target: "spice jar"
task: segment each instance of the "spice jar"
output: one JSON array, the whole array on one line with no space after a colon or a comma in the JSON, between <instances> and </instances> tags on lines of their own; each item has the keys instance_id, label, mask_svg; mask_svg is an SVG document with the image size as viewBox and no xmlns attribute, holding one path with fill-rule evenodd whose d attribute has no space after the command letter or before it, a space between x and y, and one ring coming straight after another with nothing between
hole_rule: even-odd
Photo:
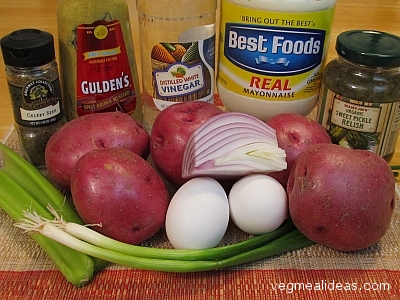
<instances>
[{"instance_id":1,"label":"spice jar","mask_svg":"<svg viewBox=\"0 0 400 300\"><path fill-rule=\"evenodd\" d=\"M4 62L6 66L6 74L15 122L15 127L20 139L22 153L27 160L40 169L45 167L44 153L47 142L52 135L65 124L63 105L57 65L55 59L54 40L52 34L36 29L23 29L15 31L4 37L0 41Z\"/></svg>"},{"instance_id":2,"label":"spice jar","mask_svg":"<svg viewBox=\"0 0 400 300\"><path fill-rule=\"evenodd\" d=\"M338 57L327 64L323 73L323 81L320 94L320 101L317 113L317 121L326 128L331 137L333 142L349 148L369 150L376 153L389 162L393 156L400 127L400 37L388 33L368 30L352 30L341 33L337 38L336 45Z\"/></svg>"}]
</instances>

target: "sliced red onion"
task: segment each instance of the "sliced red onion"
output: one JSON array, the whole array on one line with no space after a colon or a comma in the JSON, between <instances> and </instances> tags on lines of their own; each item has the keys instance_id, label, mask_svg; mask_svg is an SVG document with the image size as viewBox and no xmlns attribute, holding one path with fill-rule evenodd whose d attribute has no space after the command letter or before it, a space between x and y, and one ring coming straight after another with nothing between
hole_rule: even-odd
<instances>
[{"instance_id":1,"label":"sliced red onion","mask_svg":"<svg viewBox=\"0 0 400 300\"><path fill-rule=\"evenodd\" d=\"M235 178L254 173L266 173L284 170L287 168L285 151L278 146L275 130L260 120L254 117L243 113L233 112L226 112L228 113L219 114L211 118L196 129L189 138L184 152L182 174L183 177L209 176L216 178Z\"/></svg>"},{"instance_id":2,"label":"sliced red onion","mask_svg":"<svg viewBox=\"0 0 400 300\"><path fill-rule=\"evenodd\" d=\"M199 160L210 153L210 152L219 151L225 152L224 145L226 144L235 142L238 143L238 146L242 145L248 141L248 144L257 140L264 141L265 137L256 134L252 132L248 132L247 131L245 135L241 134L237 134L238 130L237 128L232 128L225 131L219 134L217 133L206 142L202 144L199 143L198 147L194 149L194 156Z\"/></svg>"},{"instance_id":3,"label":"sliced red onion","mask_svg":"<svg viewBox=\"0 0 400 300\"><path fill-rule=\"evenodd\" d=\"M227 136L231 134L231 130L235 133L237 132L238 128L247 128L245 129L254 133L254 134L258 134L265 137L266 133L254 125L252 124L250 125L246 123L241 122L237 122L237 123L224 124L205 134L199 139L195 142L198 144L202 144L206 141L207 141L212 137L217 135L221 135L222 140L223 136ZM253 125L253 128L249 127Z\"/></svg>"},{"instance_id":4,"label":"sliced red onion","mask_svg":"<svg viewBox=\"0 0 400 300\"><path fill-rule=\"evenodd\" d=\"M213 126L206 126L207 122L204 123L189 137L187 145L187 152L191 153L194 142L194 138L196 141L196 145L202 144L206 141L227 129L239 127L242 129L250 130L252 128L260 132L263 136L266 135L271 137L275 139L275 131L270 127L260 120L252 116L241 113L226 113L217 115L212 118ZM196 132L202 132L199 134Z\"/></svg>"}]
</instances>

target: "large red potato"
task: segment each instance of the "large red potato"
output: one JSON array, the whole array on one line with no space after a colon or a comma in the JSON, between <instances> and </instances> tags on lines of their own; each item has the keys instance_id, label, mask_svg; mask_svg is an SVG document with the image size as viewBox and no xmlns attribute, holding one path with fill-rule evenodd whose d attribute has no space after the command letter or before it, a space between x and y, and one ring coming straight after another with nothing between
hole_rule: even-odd
<instances>
[{"instance_id":1,"label":"large red potato","mask_svg":"<svg viewBox=\"0 0 400 300\"><path fill-rule=\"evenodd\" d=\"M302 115L290 113L282 113L270 118L266 123L276 131L278 146L283 149L286 153L287 169L277 172L269 173L268 175L276 179L285 187L291 170L295 161L302 151L303 151L310 145L322 143L332 143L331 139L325 128L315 121Z\"/></svg>"},{"instance_id":2,"label":"large red potato","mask_svg":"<svg viewBox=\"0 0 400 300\"><path fill-rule=\"evenodd\" d=\"M120 147L128 149L145 158L149 155L149 134L145 131L141 125L130 116L121 112L108 112L82 116L71 121L65 125L49 139L45 152L45 157L46 165L50 178L60 187L67 190L70 188L70 178L72 170L77 160L84 154L95 149L103 148Z\"/></svg>"},{"instance_id":3,"label":"large red potato","mask_svg":"<svg viewBox=\"0 0 400 300\"><path fill-rule=\"evenodd\" d=\"M83 221L88 224L102 224L101 228L97 226L90 227L107 236L125 243L137 244L149 238L158 232L164 225L166 213L169 202L169 196L164 182L150 164L132 151L122 148L104 148L94 150L85 154L77 161L71 176L71 192L74 204Z\"/></svg>"},{"instance_id":4,"label":"large red potato","mask_svg":"<svg viewBox=\"0 0 400 300\"><path fill-rule=\"evenodd\" d=\"M182 163L184 151L188 140L194 130L207 120L213 116L223 112L219 107L209 103L201 101L190 101L188 102L176 103L161 111L155 120L151 132L150 151L153 162L160 174L174 186L180 186L189 179L182 179Z\"/></svg>"},{"instance_id":5,"label":"large red potato","mask_svg":"<svg viewBox=\"0 0 400 300\"><path fill-rule=\"evenodd\" d=\"M289 201L289 212L296 227L306 236L315 242L334 249L344 251L355 251L374 245L383 237L389 228L395 204L395 180L392 172L386 161L374 153L364 150L355 150L332 144L321 144L310 146L300 154L293 168L288 181L287 190Z\"/></svg>"}]
</instances>

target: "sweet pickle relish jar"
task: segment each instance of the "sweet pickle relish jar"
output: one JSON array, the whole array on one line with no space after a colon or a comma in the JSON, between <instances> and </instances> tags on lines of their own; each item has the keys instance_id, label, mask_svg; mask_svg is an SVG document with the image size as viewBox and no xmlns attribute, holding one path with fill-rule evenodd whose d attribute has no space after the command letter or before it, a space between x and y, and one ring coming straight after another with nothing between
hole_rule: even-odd
<instances>
[{"instance_id":1,"label":"sweet pickle relish jar","mask_svg":"<svg viewBox=\"0 0 400 300\"><path fill-rule=\"evenodd\" d=\"M336 43L337 58L329 62L323 71L323 81L320 93L317 115L317 121L326 128L334 143L350 148L368 150L376 153L389 162L393 156L400 127L400 37L388 33L369 30L352 30L341 33L338 37Z\"/></svg>"}]
</instances>

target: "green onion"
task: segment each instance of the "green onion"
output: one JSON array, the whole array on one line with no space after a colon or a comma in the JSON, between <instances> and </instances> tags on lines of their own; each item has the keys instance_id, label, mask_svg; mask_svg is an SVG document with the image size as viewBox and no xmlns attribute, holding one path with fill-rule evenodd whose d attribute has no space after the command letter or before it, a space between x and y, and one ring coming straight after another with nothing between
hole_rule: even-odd
<instances>
[{"instance_id":1,"label":"green onion","mask_svg":"<svg viewBox=\"0 0 400 300\"><path fill-rule=\"evenodd\" d=\"M315 244L303 235L296 229L272 241L266 243L254 249L235 255L221 259L209 260L195 260L191 261L185 260L176 260L156 258L140 257L133 255L129 255L97 246L81 240L65 232L62 228L57 220L50 220L46 219L34 212L25 212L24 214L27 219L23 219L20 223L14 225L27 231L38 232L65 245L88 255L92 256L118 264L133 268L169 272L193 272L213 270L232 266L245 263L283 253L292 250ZM164 248L163 251L167 252L172 251Z\"/></svg>"},{"instance_id":2,"label":"green onion","mask_svg":"<svg viewBox=\"0 0 400 300\"><path fill-rule=\"evenodd\" d=\"M59 226L65 231L75 237L105 249L113 250L117 252L138 257L155 258L175 260L215 260L233 256L256 248L285 234L295 229L294 225L289 218L276 230L262 235L253 237L243 241L234 244L201 250L192 250L164 249L139 246L132 245L120 242L105 236L85 226L69 222L62 220L52 208L48 207L49 211L54 215L59 222Z\"/></svg>"}]
</instances>

